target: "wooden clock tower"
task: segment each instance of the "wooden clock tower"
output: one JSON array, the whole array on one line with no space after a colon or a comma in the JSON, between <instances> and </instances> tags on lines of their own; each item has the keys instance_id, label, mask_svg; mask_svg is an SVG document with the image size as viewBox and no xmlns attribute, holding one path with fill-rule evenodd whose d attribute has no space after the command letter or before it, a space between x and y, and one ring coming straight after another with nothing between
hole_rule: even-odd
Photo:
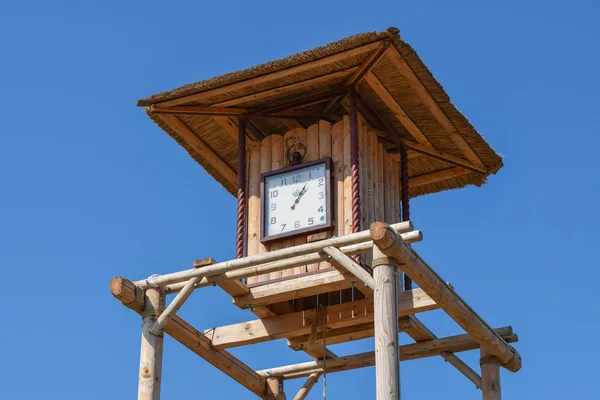
<instances>
[{"instance_id":1,"label":"wooden clock tower","mask_svg":"<svg viewBox=\"0 0 600 400\"><path fill-rule=\"evenodd\" d=\"M120 277L111 280L111 291L122 303L144 316L139 399L158 400L160 393L160 362L163 336L165 332L263 399L283 399L283 380L307 377L306 383L294 399L303 400L317 380L328 373L376 365L377 399L399 399L399 361L439 355L481 389L484 399L500 399L499 365L513 372L521 368L521 357L509 343L518 340L510 327L492 329L409 245L423 239L410 220L409 200L414 197L483 183L503 166L501 158L450 101L444 89L394 27L383 32L360 34L280 60L188 85L138 101L151 119L179 143L212 177L237 199L237 226L231 242L236 250L236 259L219 263L209 257L194 261L194 268L132 282ZM216 285L232 296L235 305L253 312L256 319L199 332L176 314L195 289ZM286 338L291 349L308 353L315 361L257 371L227 352L227 348ZM439 339L416 317L417 313L440 308L453 318L467 334ZM338 357L327 345L375 337L375 352ZM475 348L481 351L481 376L454 354ZM417 343L397 345L399 330L409 335ZM176 294L167 307L165 297Z\"/></svg>"}]
</instances>

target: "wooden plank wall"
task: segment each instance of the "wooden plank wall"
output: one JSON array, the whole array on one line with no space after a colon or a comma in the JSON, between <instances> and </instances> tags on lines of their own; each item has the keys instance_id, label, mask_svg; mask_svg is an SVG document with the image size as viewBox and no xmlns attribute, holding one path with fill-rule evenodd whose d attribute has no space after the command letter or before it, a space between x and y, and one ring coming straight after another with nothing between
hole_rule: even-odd
<instances>
[{"instance_id":1,"label":"wooden plank wall","mask_svg":"<svg viewBox=\"0 0 600 400\"><path fill-rule=\"evenodd\" d=\"M307 242L307 237L288 239L265 246L260 243L260 174L266 172L286 167L288 163L285 154L296 138L307 147L304 161L311 161L331 156L333 163L333 172L335 229L328 235L341 236L352 232L352 196L350 144L350 121L347 115L342 120L332 125L324 120L307 128L294 128L283 135L271 135L259 142L251 141L248 145L248 232L247 255L254 255L277 249L289 247ZM399 154L388 154L378 141L376 133L361 118L359 129L359 153L361 212L361 229L367 229L372 221L380 221L394 223L400 221L400 193ZM279 272L248 278L247 284L255 284L329 268L330 264L326 261ZM349 289L340 294L330 294L328 302L335 304L361 298L360 292ZM360 261L370 265L371 255L365 254Z\"/></svg>"}]
</instances>

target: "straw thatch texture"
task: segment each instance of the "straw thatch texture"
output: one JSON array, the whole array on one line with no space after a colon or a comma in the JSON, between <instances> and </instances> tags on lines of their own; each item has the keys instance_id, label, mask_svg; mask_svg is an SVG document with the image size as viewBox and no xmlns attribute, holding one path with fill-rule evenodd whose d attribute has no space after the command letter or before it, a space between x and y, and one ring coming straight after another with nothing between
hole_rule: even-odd
<instances>
[{"instance_id":1,"label":"straw thatch texture","mask_svg":"<svg viewBox=\"0 0 600 400\"><path fill-rule=\"evenodd\" d=\"M401 39L397 29L390 27L387 31L358 34L332 43L328 45L254 67L183 86L168 92L160 93L138 102L139 106L148 106L181 98L180 105L221 106L224 101L224 106L250 108L259 110L287 103L305 97L328 92L341 88L355 69L368 57L372 50L360 52L353 49L385 40L395 47L464 140L470 147L487 170L487 174L471 173L411 188L411 197L467 186L483 184L489 174L496 173L502 166L501 158L450 101L449 97L413 49ZM447 132L417 95L412 86L396 68L386 54L378 62L371 71L398 103L435 149L455 157L466 160L464 155ZM210 116L186 116L179 117L204 143L233 169L237 171L236 140L225 129ZM364 80L358 85L358 89L385 122L394 129L394 134L406 139L414 140L406 129L394 116L379 96ZM190 153L193 158L231 193L235 195L236 187L225 179L172 129L159 118L149 112L152 119ZM409 177L416 177L451 168L450 164L422 155L409 161ZM282 134L289 130L290 120L271 119L252 119L252 123L263 135ZM311 68L298 67L348 50L352 50L354 54ZM293 74L244 85L245 81L277 72L284 75L289 68L302 69ZM332 73L337 73L330 79L320 79L317 84L294 86L292 91L283 88ZM328 102L324 102L303 108L307 110L322 110ZM385 129L367 115L363 115L374 128ZM308 126L315 119L299 119L304 126ZM384 144L388 150L394 151L395 145L389 141ZM279 90L266 96L258 93L274 89ZM257 98L241 98L252 94L259 94ZM345 112L340 106L335 113ZM196 99L185 99L192 94ZM228 85L237 85L229 91Z\"/></svg>"}]
</instances>

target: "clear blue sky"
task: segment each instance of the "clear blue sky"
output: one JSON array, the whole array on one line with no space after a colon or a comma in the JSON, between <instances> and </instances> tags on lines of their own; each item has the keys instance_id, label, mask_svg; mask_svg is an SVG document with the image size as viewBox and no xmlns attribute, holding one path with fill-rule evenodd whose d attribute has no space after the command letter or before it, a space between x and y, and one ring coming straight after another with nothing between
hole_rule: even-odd
<instances>
[{"instance_id":1,"label":"clear blue sky","mask_svg":"<svg viewBox=\"0 0 600 400\"><path fill-rule=\"evenodd\" d=\"M184 84L306 50L355 33L396 26L446 88L455 103L504 158L505 166L487 185L414 199L411 209L415 225L425 233L425 241L415 247L492 326L512 325L519 336L524 369L515 374L503 370L502 381L505 399L587 399L597 396L598 352L587 336L598 331L598 233L599 219L598 138L599 5L592 1L510 1L498 2L466 1L307 1L301 2L5 1L0 12L0 262L4 308L0 344L0 397L8 399L135 399L138 369L140 318L111 298L107 282L118 274L134 279L190 267L193 259L210 256L222 260L234 258L234 200L135 106L136 99ZM245 389L169 338L165 346L163 398L252 398ZM471 383L439 358L402 363L402 391L405 399L480 399ZM180 313L201 329L250 319L250 314L236 309L217 287L196 292ZM374 368L329 376L328 387L331 399L374 399ZM280 341L232 351L256 369L308 360ZM438 336L461 333L456 325L438 312L422 316ZM367 341L334 347L339 355L369 350L373 343ZM475 368L479 364L475 352L463 355ZM302 382L288 384L290 396ZM309 398L320 399L320 388Z\"/></svg>"}]
</instances>

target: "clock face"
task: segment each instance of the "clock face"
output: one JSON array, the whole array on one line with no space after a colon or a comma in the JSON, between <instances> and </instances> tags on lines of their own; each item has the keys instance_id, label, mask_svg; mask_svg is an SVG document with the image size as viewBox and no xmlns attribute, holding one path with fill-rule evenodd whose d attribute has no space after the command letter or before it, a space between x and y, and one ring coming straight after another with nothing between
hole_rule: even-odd
<instances>
[{"instance_id":1,"label":"clock face","mask_svg":"<svg viewBox=\"0 0 600 400\"><path fill-rule=\"evenodd\" d=\"M262 220L263 232L262 242L284 237L312 232L326 229L331 226L331 199L330 158L300 165L263 175L263 216Z\"/></svg>"}]
</instances>

